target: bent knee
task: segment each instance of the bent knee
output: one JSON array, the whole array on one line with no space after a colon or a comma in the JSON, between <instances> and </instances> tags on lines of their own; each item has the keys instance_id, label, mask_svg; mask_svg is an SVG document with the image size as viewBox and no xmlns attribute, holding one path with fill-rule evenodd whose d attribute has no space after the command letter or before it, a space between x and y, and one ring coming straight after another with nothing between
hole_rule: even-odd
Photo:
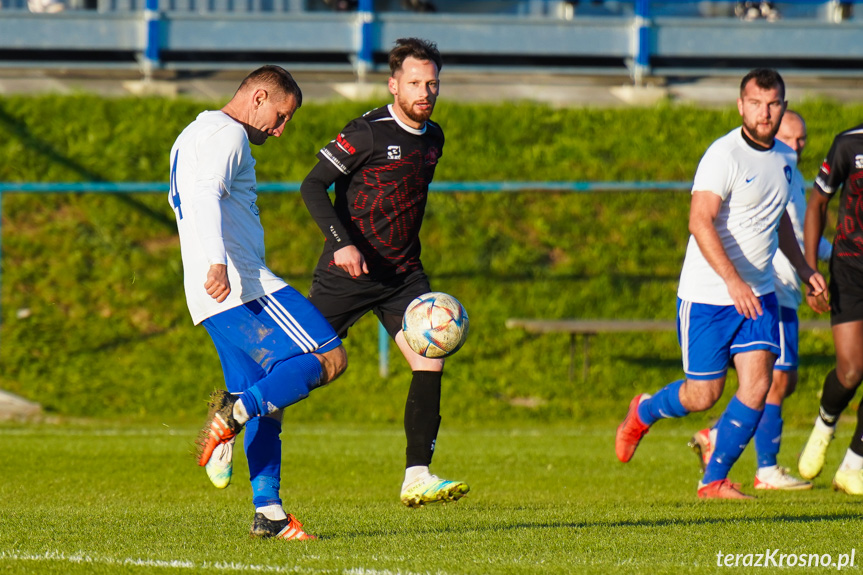
<instances>
[{"instance_id":1,"label":"bent knee","mask_svg":"<svg viewBox=\"0 0 863 575\"><path fill-rule=\"evenodd\" d=\"M841 384L848 389L856 389L863 380L863 357L859 357L855 355L854 357L841 357L837 358L836 374Z\"/></svg>"},{"instance_id":2,"label":"bent knee","mask_svg":"<svg viewBox=\"0 0 863 575\"><path fill-rule=\"evenodd\" d=\"M322 364L324 379L323 383L327 383L331 382L341 375L347 369L347 353L343 346L340 346L323 354L318 356Z\"/></svg>"},{"instance_id":3,"label":"bent knee","mask_svg":"<svg viewBox=\"0 0 863 575\"><path fill-rule=\"evenodd\" d=\"M681 399L683 404L686 409L692 412L706 411L715 405L721 397L724 387L724 378L715 380L692 380L688 379L685 383L681 395Z\"/></svg>"}]
</instances>

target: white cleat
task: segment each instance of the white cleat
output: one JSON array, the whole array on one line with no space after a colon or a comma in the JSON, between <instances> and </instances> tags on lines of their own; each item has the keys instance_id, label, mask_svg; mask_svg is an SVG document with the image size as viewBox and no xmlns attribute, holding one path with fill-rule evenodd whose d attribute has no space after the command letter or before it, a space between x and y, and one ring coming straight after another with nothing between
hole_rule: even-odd
<instances>
[{"instance_id":1,"label":"white cleat","mask_svg":"<svg viewBox=\"0 0 863 575\"><path fill-rule=\"evenodd\" d=\"M771 468L759 469L754 480L754 488L764 490L807 490L813 487L812 482L796 478L790 474L788 469L780 466L775 466Z\"/></svg>"},{"instance_id":2,"label":"white cleat","mask_svg":"<svg viewBox=\"0 0 863 575\"><path fill-rule=\"evenodd\" d=\"M235 437L227 441L217 445L205 467L208 476L213 485L217 488L224 489L230 484L232 476L232 457Z\"/></svg>"}]
</instances>

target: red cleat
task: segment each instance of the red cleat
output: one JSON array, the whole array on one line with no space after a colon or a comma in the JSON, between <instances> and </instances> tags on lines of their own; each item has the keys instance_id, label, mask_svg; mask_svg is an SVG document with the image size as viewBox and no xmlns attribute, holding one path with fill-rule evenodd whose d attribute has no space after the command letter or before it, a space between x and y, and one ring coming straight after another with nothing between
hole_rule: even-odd
<instances>
[{"instance_id":1,"label":"red cleat","mask_svg":"<svg viewBox=\"0 0 863 575\"><path fill-rule=\"evenodd\" d=\"M617 457L621 462L628 462L632 457L642 438L646 435L649 430L649 426L643 423L640 419L637 412L639 403L650 397L650 394L639 394L634 397L629 406L628 412L622 423L617 428L615 443L615 449Z\"/></svg>"},{"instance_id":2,"label":"red cleat","mask_svg":"<svg viewBox=\"0 0 863 575\"><path fill-rule=\"evenodd\" d=\"M705 484L699 481L697 494L700 499L755 499L754 497L747 495L739 491L739 484L733 484L727 478L718 480Z\"/></svg>"}]
</instances>

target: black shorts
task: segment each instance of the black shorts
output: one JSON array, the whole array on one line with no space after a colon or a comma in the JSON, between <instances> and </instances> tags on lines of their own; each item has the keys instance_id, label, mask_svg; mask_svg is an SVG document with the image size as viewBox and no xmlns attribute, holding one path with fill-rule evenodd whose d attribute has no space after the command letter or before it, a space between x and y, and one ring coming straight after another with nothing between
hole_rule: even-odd
<instances>
[{"instance_id":1,"label":"black shorts","mask_svg":"<svg viewBox=\"0 0 863 575\"><path fill-rule=\"evenodd\" d=\"M424 271L419 270L384 280L376 281L365 279L355 279L335 274L324 269L316 268L309 294L309 299L329 322L340 337L345 338L350 327L369 311L373 311L392 338L401 330L404 311L413 299L431 291L428 279Z\"/></svg>"},{"instance_id":2,"label":"black shorts","mask_svg":"<svg viewBox=\"0 0 863 575\"><path fill-rule=\"evenodd\" d=\"M830 261L830 273L829 290L831 310L831 325L863 320L863 270L856 266L849 263L846 258L841 258L833 256Z\"/></svg>"}]
</instances>

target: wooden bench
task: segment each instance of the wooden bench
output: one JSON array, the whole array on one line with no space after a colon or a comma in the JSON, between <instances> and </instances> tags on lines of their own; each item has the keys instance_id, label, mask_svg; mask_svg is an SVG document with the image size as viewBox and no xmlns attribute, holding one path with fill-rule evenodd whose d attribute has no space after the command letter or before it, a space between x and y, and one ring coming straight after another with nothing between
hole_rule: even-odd
<instances>
[{"instance_id":1,"label":"wooden bench","mask_svg":"<svg viewBox=\"0 0 863 575\"><path fill-rule=\"evenodd\" d=\"M583 378L587 382L589 368L589 358L590 338L602 333L677 332L676 320L620 320L598 319L561 319L557 320L509 318L505 324L508 329L522 329L529 333L568 333L570 337L570 349L569 380L573 381L576 340L580 335L582 340L583 360L582 370ZM800 330L831 330L828 320L805 320L800 323Z\"/></svg>"}]
</instances>

